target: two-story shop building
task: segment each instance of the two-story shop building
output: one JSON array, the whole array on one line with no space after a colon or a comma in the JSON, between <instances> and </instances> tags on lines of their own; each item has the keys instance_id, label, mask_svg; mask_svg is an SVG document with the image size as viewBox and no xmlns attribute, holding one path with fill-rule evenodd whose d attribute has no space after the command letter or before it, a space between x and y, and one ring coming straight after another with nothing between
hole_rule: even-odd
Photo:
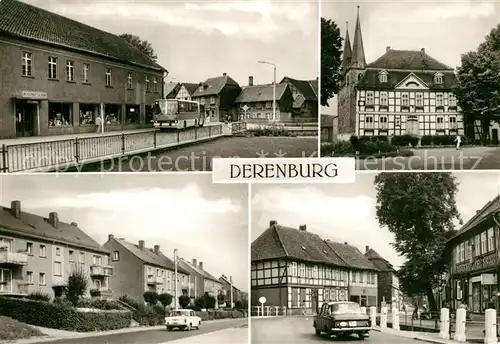
<instances>
[{"instance_id":1,"label":"two-story shop building","mask_svg":"<svg viewBox=\"0 0 500 344\"><path fill-rule=\"evenodd\" d=\"M500 195L489 202L472 217L461 229L457 234L450 239L447 244L450 252L449 263L450 269L449 274L450 292L454 307L458 307L461 302L466 302L473 313L483 313L489 301L495 298L500 290L500 251L499 247L500 223Z\"/></svg>"},{"instance_id":2,"label":"two-story shop building","mask_svg":"<svg viewBox=\"0 0 500 344\"><path fill-rule=\"evenodd\" d=\"M150 126L154 101L163 97L163 80L166 70L120 37L17 0L1 0L0 5L0 97L0 138L55 135L92 132L96 130L95 119L99 115L103 118L107 131L138 128Z\"/></svg>"},{"instance_id":3,"label":"two-story shop building","mask_svg":"<svg viewBox=\"0 0 500 344\"><path fill-rule=\"evenodd\" d=\"M386 46L386 52L372 63L366 64L358 7L358 14L353 45L351 46L348 31L346 34L343 58L341 89L338 96L339 138L348 139L351 135L362 136L391 136L410 135L418 137L427 136L464 134L463 122L457 102L452 90L457 81L454 69L428 55L424 48L415 51L405 50L396 50Z\"/></svg>"}]
</instances>

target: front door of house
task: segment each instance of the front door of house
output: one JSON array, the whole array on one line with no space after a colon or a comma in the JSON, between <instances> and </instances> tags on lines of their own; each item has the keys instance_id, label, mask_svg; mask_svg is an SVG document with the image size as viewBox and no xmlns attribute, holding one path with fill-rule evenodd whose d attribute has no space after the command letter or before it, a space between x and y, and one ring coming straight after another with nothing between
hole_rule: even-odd
<instances>
[{"instance_id":1,"label":"front door of house","mask_svg":"<svg viewBox=\"0 0 500 344\"><path fill-rule=\"evenodd\" d=\"M16 135L16 137L26 137L35 135L36 104L35 103L22 100L17 100L15 106Z\"/></svg>"},{"instance_id":2,"label":"front door of house","mask_svg":"<svg viewBox=\"0 0 500 344\"><path fill-rule=\"evenodd\" d=\"M406 134L414 136L418 136L419 134L419 124L418 117L416 116L408 116L407 120L406 121Z\"/></svg>"},{"instance_id":3,"label":"front door of house","mask_svg":"<svg viewBox=\"0 0 500 344\"><path fill-rule=\"evenodd\" d=\"M311 292L311 306L312 310L314 313L318 313L319 309L318 308L318 289L312 289Z\"/></svg>"}]
</instances>

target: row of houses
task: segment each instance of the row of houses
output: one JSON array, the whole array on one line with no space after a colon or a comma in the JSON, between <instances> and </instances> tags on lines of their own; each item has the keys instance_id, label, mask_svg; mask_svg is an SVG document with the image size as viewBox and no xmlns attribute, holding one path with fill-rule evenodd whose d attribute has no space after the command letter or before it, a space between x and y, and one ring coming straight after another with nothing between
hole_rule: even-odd
<instances>
[{"instance_id":1,"label":"row of houses","mask_svg":"<svg viewBox=\"0 0 500 344\"><path fill-rule=\"evenodd\" d=\"M442 284L435 289L435 295L439 305L448 304L452 307L457 308L464 303L468 305L468 310L473 313L483 313L488 307L488 303L493 302L500 310L500 300L499 296L500 284L500 194L480 208L473 217L462 226L460 230L447 241L448 263L449 271L442 276Z\"/></svg>"},{"instance_id":2,"label":"row of houses","mask_svg":"<svg viewBox=\"0 0 500 344\"><path fill-rule=\"evenodd\" d=\"M310 313L315 313L324 301L354 301L363 306L379 306L384 303L400 307L402 298L395 270L391 264L373 249L367 246L364 253L346 242L342 243L326 240L307 230L307 225L301 225L298 229L282 226L275 221L270 221L269 228L253 241L251 247L251 301L253 306L259 306L258 299L263 296L267 299L266 305L287 307L289 314L299 314L305 309Z\"/></svg>"},{"instance_id":3,"label":"row of houses","mask_svg":"<svg viewBox=\"0 0 500 344\"><path fill-rule=\"evenodd\" d=\"M210 116L211 121L221 121L228 120L259 124L282 122L310 121L317 122L318 118L318 79L312 80L299 80L288 77L283 78L280 82L276 84L275 97L276 110L273 119L273 95L274 89L273 84L254 85L254 78L250 75L247 86L241 86L225 72L222 76L209 78L203 82L197 83L184 83L170 82L165 84L164 94L167 99L192 100L200 102L204 106L207 116Z\"/></svg>"},{"instance_id":4,"label":"row of houses","mask_svg":"<svg viewBox=\"0 0 500 344\"><path fill-rule=\"evenodd\" d=\"M246 300L248 295L233 285L231 277L222 276L217 278L208 272L201 261L177 258L177 281L175 271L174 254L164 254L159 245L147 246L144 240L133 243L109 233L107 243L101 246L74 223L60 221L57 212L52 212L45 217L21 211L21 201L12 201L10 207L0 207L0 295L24 296L34 292L39 292L55 296L62 296L70 274L77 269L84 272L90 283L86 295L110 299L126 295L137 300L143 299L144 292L152 291L174 295L177 287L177 295L186 295L194 299L207 293L217 298L219 307L230 306L232 289L233 302Z\"/></svg>"}]
</instances>

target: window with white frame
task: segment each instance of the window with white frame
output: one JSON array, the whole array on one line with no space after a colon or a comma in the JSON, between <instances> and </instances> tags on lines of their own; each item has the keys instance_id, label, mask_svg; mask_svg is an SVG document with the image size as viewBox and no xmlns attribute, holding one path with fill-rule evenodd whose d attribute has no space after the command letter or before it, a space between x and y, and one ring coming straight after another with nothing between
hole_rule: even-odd
<instances>
[{"instance_id":1,"label":"window with white frame","mask_svg":"<svg viewBox=\"0 0 500 344\"><path fill-rule=\"evenodd\" d=\"M66 62L66 80L69 81L74 81L74 61L68 60Z\"/></svg>"},{"instance_id":2,"label":"window with white frame","mask_svg":"<svg viewBox=\"0 0 500 344\"><path fill-rule=\"evenodd\" d=\"M28 255L33 255L33 243L29 242L27 242L26 245L26 251Z\"/></svg>"},{"instance_id":3,"label":"window with white frame","mask_svg":"<svg viewBox=\"0 0 500 344\"><path fill-rule=\"evenodd\" d=\"M215 97L213 96L211 96L210 99L210 104L213 105L216 103Z\"/></svg>"},{"instance_id":4,"label":"window with white frame","mask_svg":"<svg viewBox=\"0 0 500 344\"><path fill-rule=\"evenodd\" d=\"M451 107L457 106L457 99L455 95L456 94L450 93L449 96L449 106L453 106Z\"/></svg>"},{"instance_id":5,"label":"window with white frame","mask_svg":"<svg viewBox=\"0 0 500 344\"><path fill-rule=\"evenodd\" d=\"M39 285L46 285L46 274L44 273L39 273Z\"/></svg>"},{"instance_id":6,"label":"window with white frame","mask_svg":"<svg viewBox=\"0 0 500 344\"><path fill-rule=\"evenodd\" d=\"M487 233L486 232L482 232L480 236L481 236L481 252L482 254L486 254L488 251L487 237Z\"/></svg>"},{"instance_id":7,"label":"window with white frame","mask_svg":"<svg viewBox=\"0 0 500 344\"><path fill-rule=\"evenodd\" d=\"M102 256L94 255L93 258L93 264L98 266L102 266Z\"/></svg>"},{"instance_id":8,"label":"window with white frame","mask_svg":"<svg viewBox=\"0 0 500 344\"><path fill-rule=\"evenodd\" d=\"M387 77L387 72L385 71L381 71L379 74L379 81L382 83L386 83L388 78Z\"/></svg>"},{"instance_id":9,"label":"window with white frame","mask_svg":"<svg viewBox=\"0 0 500 344\"><path fill-rule=\"evenodd\" d=\"M29 52L23 52L22 57L22 75L25 76L32 76L33 62L33 54Z\"/></svg>"},{"instance_id":10,"label":"window with white frame","mask_svg":"<svg viewBox=\"0 0 500 344\"><path fill-rule=\"evenodd\" d=\"M475 242L474 247L474 253L475 257L480 256L482 254L481 249L481 240L480 235L476 235L474 241Z\"/></svg>"},{"instance_id":11,"label":"window with white frame","mask_svg":"<svg viewBox=\"0 0 500 344\"><path fill-rule=\"evenodd\" d=\"M133 76L132 72L128 72L127 79L127 89L129 89L129 90L133 88Z\"/></svg>"},{"instance_id":12,"label":"window with white frame","mask_svg":"<svg viewBox=\"0 0 500 344\"><path fill-rule=\"evenodd\" d=\"M82 78L84 83L88 83L89 81L90 64L86 63L84 63L83 66L83 76Z\"/></svg>"},{"instance_id":13,"label":"window with white frame","mask_svg":"<svg viewBox=\"0 0 500 344\"><path fill-rule=\"evenodd\" d=\"M379 119L380 126L382 129L386 129L388 126L388 117L386 116L380 116Z\"/></svg>"},{"instance_id":14,"label":"window with white frame","mask_svg":"<svg viewBox=\"0 0 500 344\"><path fill-rule=\"evenodd\" d=\"M158 92L158 83L156 75L154 78L153 76L153 92L156 93Z\"/></svg>"},{"instance_id":15,"label":"window with white frame","mask_svg":"<svg viewBox=\"0 0 500 344\"><path fill-rule=\"evenodd\" d=\"M54 264L54 275L57 276L62 276L62 263L58 261L55 261Z\"/></svg>"},{"instance_id":16,"label":"window with white frame","mask_svg":"<svg viewBox=\"0 0 500 344\"><path fill-rule=\"evenodd\" d=\"M366 128L373 128L374 120L373 116L366 116L365 119L365 124Z\"/></svg>"},{"instance_id":17,"label":"window with white frame","mask_svg":"<svg viewBox=\"0 0 500 344\"><path fill-rule=\"evenodd\" d=\"M110 68L106 68L105 77L105 86L110 87L112 86L112 69Z\"/></svg>"},{"instance_id":18,"label":"window with white frame","mask_svg":"<svg viewBox=\"0 0 500 344\"><path fill-rule=\"evenodd\" d=\"M415 104L417 107L423 107L423 94L421 93L416 93L416 97Z\"/></svg>"},{"instance_id":19,"label":"window with white frame","mask_svg":"<svg viewBox=\"0 0 500 344\"><path fill-rule=\"evenodd\" d=\"M387 106L388 104L388 93L386 92L380 92L380 106Z\"/></svg>"},{"instance_id":20,"label":"window with white frame","mask_svg":"<svg viewBox=\"0 0 500 344\"><path fill-rule=\"evenodd\" d=\"M119 251L113 251L113 253L112 260L115 261L119 261L120 258Z\"/></svg>"},{"instance_id":21,"label":"window with white frame","mask_svg":"<svg viewBox=\"0 0 500 344\"><path fill-rule=\"evenodd\" d=\"M438 107L442 107L443 105L443 94L441 93L437 93L436 96L436 106Z\"/></svg>"},{"instance_id":22,"label":"window with white frame","mask_svg":"<svg viewBox=\"0 0 500 344\"><path fill-rule=\"evenodd\" d=\"M402 93L401 96L401 105L404 107L408 107L409 105L409 94L407 93Z\"/></svg>"},{"instance_id":23,"label":"window with white frame","mask_svg":"<svg viewBox=\"0 0 500 344\"><path fill-rule=\"evenodd\" d=\"M49 57L48 60L48 78L51 79L57 79L57 58L55 57Z\"/></svg>"},{"instance_id":24,"label":"window with white frame","mask_svg":"<svg viewBox=\"0 0 500 344\"><path fill-rule=\"evenodd\" d=\"M366 96L366 105L373 105L374 103L374 95L373 91L367 91Z\"/></svg>"},{"instance_id":25,"label":"window with white frame","mask_svg":"<svg viewBox=\"0 0 500 344\"><path fill-rule=\"evenodd\" d=\"M56 256L60 256L61 254L61 250L58 246L55 250L55 252Z\"/></svg>"},{"instance_id":26,"label":"window with white frame","mask_svg":"<svg viewBox=\"0 0 500 344\"><path fill-rule=\"evenodd\" d=\"M437 84L443 84L443 74L439 73L436 73L434 76L434 83Z\"/></svg>"},{"instance_id":27,"label":"window with white frame","mask_svg":"<svg viewBox=\"0 0 500 344\"><path fill-rule=\"evenodd\" d=\"M45 258L47 257L46 252L46 246L44 245L40 245L39 248L39 256Z\"/></svg>"},{"instance_id":28,"label":"window with white frame","mask_svg":"<svg viewBox=\"0 0 500 344\"><path fill-rule=\"evenodd\" d=\"M33 272L31 271L27 271L26 274L26 281L28 284L32 284L34 283L33 276Z\"/></svg>"},{"instance_id":29,"label":"window with white frame","mask_svg":"<svg viewBox=\"0 0 500 344\"><path fill-rule=\"evenodd\" d=\"M299 267L299 277L305 277L305 264L300 264Z\"/></svg>"},{"instance_id":30,"label":"window with white frame","mask_svg":"<svg viewBox=\"0 0 500 344\"><path fill-rule=\"evenodd\" d=\"M488 252L496 251L495 250L495 243L494 234L494 230L495 229L491 228L489 230L488 228L487 234L488 248Z\"/></svg>"},{"instance_id":31,"label":"window with white frame","mask_svg":"<svg viewBox=\"0 0 500 344\"><path fill-rule=\"evenodd\" d=\"M442 117L438 117L436 118L437 124L437 128L439 129L443 129L444 127L444 118Z\"/></svg>"},{"instance_id":32,"label":"window with white frame","mask_svg":"<svg viewBox=\"0 0 500 344\"><path fill-rule=\"evenodd\" d=\"M146 91L149 92L150 90L150 81L148 76L146 76L145 79Z\"/></svg>"}]
</instances>

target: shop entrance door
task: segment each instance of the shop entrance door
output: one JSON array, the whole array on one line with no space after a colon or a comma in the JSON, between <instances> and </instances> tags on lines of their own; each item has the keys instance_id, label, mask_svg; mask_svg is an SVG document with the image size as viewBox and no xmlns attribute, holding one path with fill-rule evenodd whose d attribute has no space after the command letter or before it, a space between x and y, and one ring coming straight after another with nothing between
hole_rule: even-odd
<instances>
[{"instance_id":1,"label":"shop entrance door","mask_svg":"<svg viewBox=\"0 0 500 344\"><path fill-rule=\"evenodd\" d=\"M35 130L36 104L26 101L21 100L17 100L15 104L16 135L16 137L27 137L35 135Z\"/></svg>"}]
</instances>

